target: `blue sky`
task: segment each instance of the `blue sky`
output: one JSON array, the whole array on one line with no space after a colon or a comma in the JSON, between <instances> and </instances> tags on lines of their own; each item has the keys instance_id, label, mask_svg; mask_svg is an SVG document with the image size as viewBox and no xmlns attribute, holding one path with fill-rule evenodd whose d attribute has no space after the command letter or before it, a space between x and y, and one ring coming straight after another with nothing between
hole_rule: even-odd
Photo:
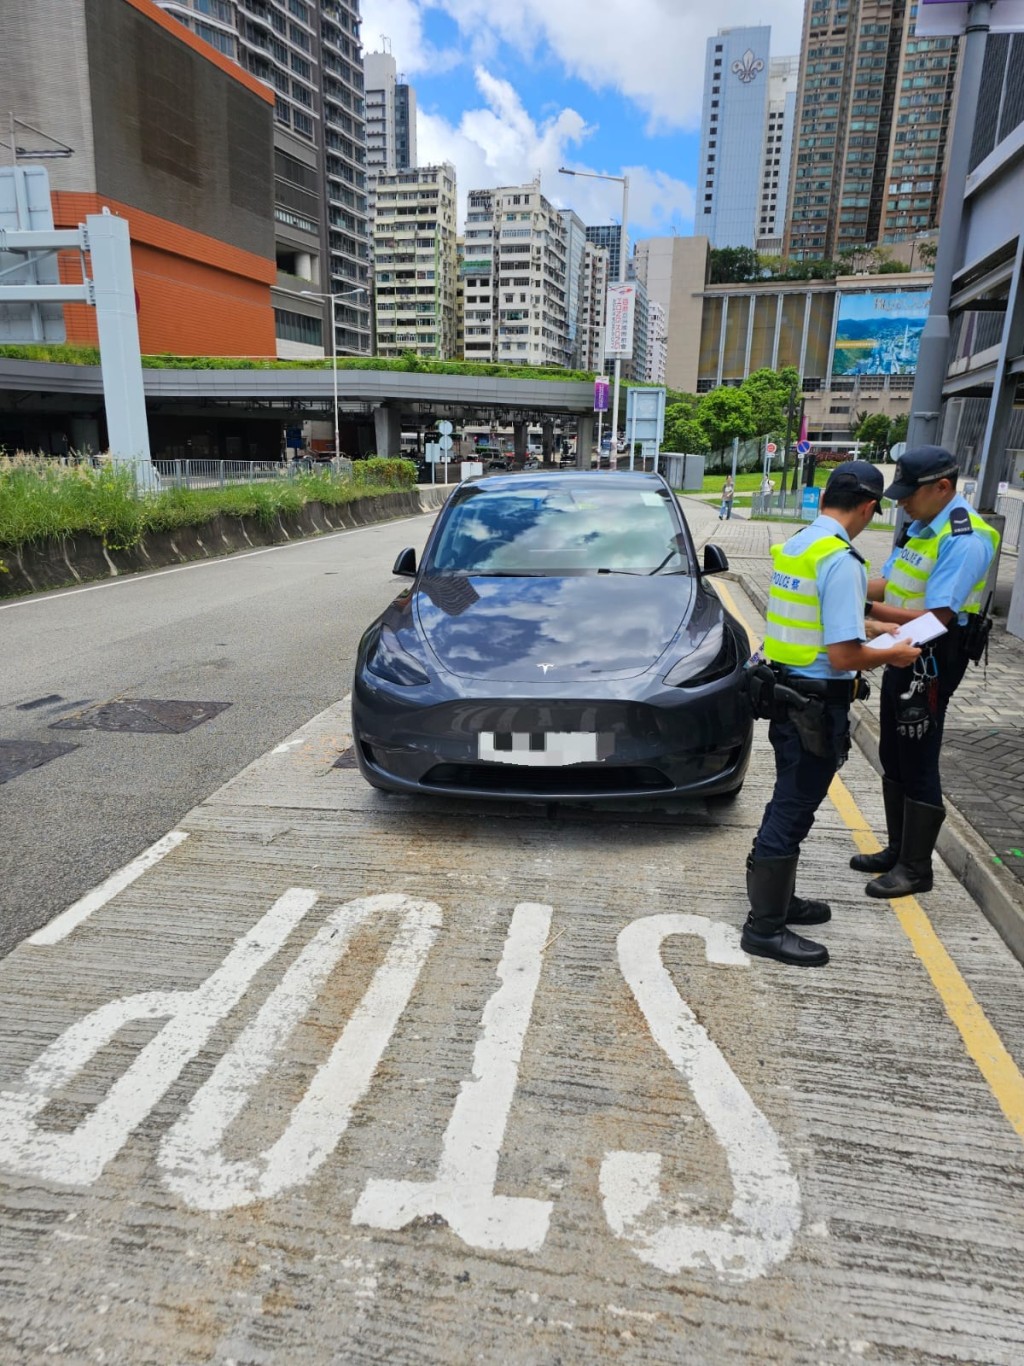
<instances>
[{"instance_id":1,"label":"blue sky","mask_svg":"<svg viewBox=\"0 0 1024 1366\"><path fill-rule=\"evenodd\" d=\"M798 52L803 0L776 0L767 14L763 0L720 0L716 5L680 0L361 0L363 48L374 52L387 37L401 75L415 86L419 105L418 134L420 164L443 159L455 162L462 216L468 189L527 182L540 173L544 192L559 206L575 208L587 223L619 221L622 197L619 185L558 176L558 165L630 176L629 230L633 237L692 231L705 44L718 27L772 23L772 56Z\"/></svg>"}]
</instances>

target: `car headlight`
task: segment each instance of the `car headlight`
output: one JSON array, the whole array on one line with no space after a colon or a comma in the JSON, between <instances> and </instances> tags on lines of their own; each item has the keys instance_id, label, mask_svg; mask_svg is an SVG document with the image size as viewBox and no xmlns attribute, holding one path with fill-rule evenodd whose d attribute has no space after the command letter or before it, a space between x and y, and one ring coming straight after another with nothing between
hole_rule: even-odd
<instances>
[{"instance_id":1,"label":"car headlight","mask_svg":"<svg viewBox=\"0 0 1024 1366\"><path fill-rule=\"evenodd\" d=\"M691 687L702 686L728 675L736 666L736 651L732 635L721 622L713 625L693 651L676 662L663 678L665 685L677 687Z\"/></svg>"},{"instance_id":2,"label":"car headlight","mask_svg":"<svg viewBox=\"0 0 1024 1366\"><path fill-rule=\"evenodd\" d=\"M372 673L385 680L401 686L422 686L430 683L430 676L418 661L402 649L396 636L388 627L382 627L366 658L366 667Z\"/></svg>"}]
</instances>

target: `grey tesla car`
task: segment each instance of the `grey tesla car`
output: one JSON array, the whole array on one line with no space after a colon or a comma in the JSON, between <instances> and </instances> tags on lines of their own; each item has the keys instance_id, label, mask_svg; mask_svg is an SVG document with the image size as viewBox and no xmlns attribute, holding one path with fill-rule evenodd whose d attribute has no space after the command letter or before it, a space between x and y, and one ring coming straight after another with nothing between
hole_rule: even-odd
<instances>
[{"instance_id":1,"label":"grey tesla car","mask_svg":"<svg viewBox=\"0 0 1024 1366\"><path fill-rule=\"evenodd\" d=\"M742 667L749 652L743 630L707 585L707 577L728 567L722 550L708 545L701 565L675 495L658 475L550 472L499 476L462 484L449 498L431 532L419 567L413 549L400 553L393 572L412 581L365 633L359 647L352 695L355 754L363 776L375 787L396 792L442 793L475 798L584 801L674 795L728 797L741 789L751 750L752 719L741 688Z\"/></svg>"}]
</instances>

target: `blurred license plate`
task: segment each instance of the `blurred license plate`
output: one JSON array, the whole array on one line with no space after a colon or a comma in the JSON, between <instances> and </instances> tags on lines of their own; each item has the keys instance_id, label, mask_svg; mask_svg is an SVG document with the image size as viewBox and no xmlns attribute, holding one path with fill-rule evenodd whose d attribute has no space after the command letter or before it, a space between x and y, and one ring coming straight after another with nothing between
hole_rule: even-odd
<instances>
[{"instance_id":1,"label":"blurred license plate","mask_svg":"<svg viewBox=\"0 0 1024 1366\"><path fill-rule=\"evenodd\" d=\"M595 762L598 758L598 737L596 733L578 732L480 732L478 739L478 757L485 761L527 766L550 766L559 767L588 762Z\"/></svg>"}]
</instances>

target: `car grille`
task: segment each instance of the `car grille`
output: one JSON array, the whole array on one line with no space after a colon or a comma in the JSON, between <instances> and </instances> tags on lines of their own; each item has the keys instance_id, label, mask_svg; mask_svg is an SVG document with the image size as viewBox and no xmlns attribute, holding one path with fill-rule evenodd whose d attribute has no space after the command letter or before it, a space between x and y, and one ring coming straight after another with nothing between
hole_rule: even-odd
<instances>
[{"instance_id":1,"label":"car grille","mask_svg":"<svg viewBox=\"0 0 1024 1366\"><path fill-rule=\"evenodd\" d=\"M636 765L609 766L535 767L520 769L511 765L477 764L437 764L420 779L424 785L440 788L456 788L492 792L595 795L603 792L644 791L653 792L672 788L672 782L658 768Z\"/></svg>"}]
</instances>

